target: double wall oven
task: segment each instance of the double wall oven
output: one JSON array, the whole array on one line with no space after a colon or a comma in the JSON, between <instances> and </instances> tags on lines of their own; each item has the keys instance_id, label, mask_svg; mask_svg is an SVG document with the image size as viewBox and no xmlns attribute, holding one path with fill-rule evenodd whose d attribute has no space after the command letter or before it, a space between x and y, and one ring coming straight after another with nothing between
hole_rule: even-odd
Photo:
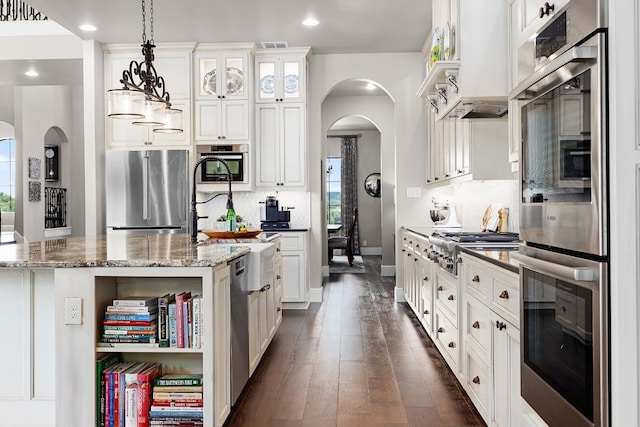
<instances>
[{"instance_id":1,"label":"double wall oven","mask_svg":"<svg viewBox=\"0 0 640 427\"><path fill-rule=\"evenodd\" d=\"M602 4L593 0L571 0L546 25L518 49L520 83L509 96L520 104L520 176L521 180L520 237L525 243L514 257L521 261L521 393L526 402L551 426L609 426L608 325L608 142L607 119L607 34Z\"/></svg>"}]
</instances>

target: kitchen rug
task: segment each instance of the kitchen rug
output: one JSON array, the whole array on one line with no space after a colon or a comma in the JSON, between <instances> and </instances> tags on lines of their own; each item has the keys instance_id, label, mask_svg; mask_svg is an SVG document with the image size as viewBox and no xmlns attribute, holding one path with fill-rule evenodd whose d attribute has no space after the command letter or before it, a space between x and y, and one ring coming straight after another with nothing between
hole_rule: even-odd
<instances>
[{"instance_id":1,"label":"kitchen rug","mask_svg":"<svg viewBox=\"0 0 640 427\"><path fill-rule=\"evenodd\" d=\"M364 273L365 271L363 260L360 255L355 255L353 261L353 266L350 266L346 255L334 255L332 259L329 264L329 273Z\"/></svg>"}]
</instances>

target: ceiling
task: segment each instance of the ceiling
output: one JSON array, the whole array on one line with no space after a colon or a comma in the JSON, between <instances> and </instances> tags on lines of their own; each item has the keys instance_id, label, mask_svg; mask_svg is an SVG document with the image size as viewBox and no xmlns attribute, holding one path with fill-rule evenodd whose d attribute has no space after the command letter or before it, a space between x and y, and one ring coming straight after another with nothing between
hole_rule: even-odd
<instances>
[{"instance_id":1,"label":"ceiling","mask_svg":"<svg viewBox=\"0 0 640 427\"><path fill-rule=\"evenodd\" d=\"M180 1L157 0L154 4L154 20L155 42L265 42L286 41L290 47L311 46L315 54L414 52L420 51L430 29L431 17L431 0L245 0L223 1L200 0ZM141 3L130 0L111 0L107 1L85 0L27 0L30 4L47 16L83 39L94 39L104 43L141 43L142 23ZM77 26L88 22L99 28L93 33L82 33ZM308 17L313 17L319 21L318 26L307 28L300 23ZM150 39L150 31L147 16L147 35ZM146 0L148 11L151 0Z\"/></svg>"}]
</instances>

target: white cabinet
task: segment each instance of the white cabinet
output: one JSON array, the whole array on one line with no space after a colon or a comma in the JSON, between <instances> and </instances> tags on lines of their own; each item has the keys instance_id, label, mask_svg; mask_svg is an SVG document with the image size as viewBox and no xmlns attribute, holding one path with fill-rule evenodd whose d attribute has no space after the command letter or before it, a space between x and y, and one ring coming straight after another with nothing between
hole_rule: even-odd
<instances>
[{"instance_id":1,"label":"white cabinet","mask_svg":"<svg viewBox=\"0 0 640 427\"><path fill-rule=\"evenodd\" d=\"M512 426L520 426L523 413L520 394L520 330L500 316L492 312L491 316L492 354L492 377L493 391L491 413L491 425L501 427Z\"/></svg>"},{"instance_id":2,"label":"white cabinet","mask_svg":"<svg viewBox=\"0 0 640 427\"><path fill-rule=\"evenodd\" d=\"M198 44L194 54L194 74L195 124L194 139L199 143L226 142L224 143L250 142L252 136L251 127L252 113L251 102L253 98L252 87L253 53L255 46L252 42L241 44Z\"/></svg>"},{"instance_id":3,"label":"white cabinet","mask_svg":"<svg viewBox=\"0 0 640 427\"><path fill-rule=\"evenodd\" d=\"M263 189L270 188L281 190L291 189L296 190L304 190L307 182L306 155L306 109L303 103L270 103L256 105L256 177L255 186Z\"/></svg>"},{"instance_id":4,"label":"white cabinet","mask_svg":"<svg viewBox=\"0 0 640 427\"><path fill-rule=\"evenodd\" d=\"M439 120L429 119L429 123L433 126L433 132L429 131L427 142L427 153L431 158L428 163L428 169L427 184L435 186L474 180L513 179L513 175L508 160L508 148L507 119L462 120Z\"/></svg>"},{"instance_id":5,"label":"white cabinet","mask_svg":"<svg viewBox=\"0 0 640 427\"><path fill-rule=\"evenodd\" d=\"M458 304L459 306L459 288L457 278L452 275L437 265L435 268L434 296L435 316L434 323L435 337L434 342L447 361L452 371L457 375L461 374L460 356L459 315Z\"/></svg>"},{"instance_id":6,"label":"white cabinet","mask_svg":"<svg viewBox=\"0 0 640 427\"><path fill-rule=\"evenodd\" d=\"M142 361L159 363L162 367L163 374L180 373L203 374L204 425L221 427L229 415L231 406L230 379L230 273L227 264L215 267L149 267L143 268L127 267L75 268L55 269L56 339L56 396L75 396L57 399L55 424L60 426L79 427L95 425L96 419L95 393L97 385L95 371L96 354L118 352L124 362ZM104 312L114 299L131 296L156 295L161 296L167 293L179 293L185 291L202 296L203 317L202 328L204 338L201 348L162 348L144 344L99 344ZM62 308L69 297L81 298L82 304L81 325L65 325Z\"/></svg>"},{"instance_id":7,"label":"white cabinet","mask_svg":"<svg viewBox=\"0 0 640 427\"><path fill-rule=\"evenodd\" d=\"M165 134L153 132L153 127L133 125L131 120L106 118L106 147L111 148L152 149L179 148L191 147L191 58L194 44L159 44L154 51L155 58L154 65L159 76L164 78L172 107L183 110L183 133ZM122 88L120 81L123 71L128 69L132 60L139 62L143 61L140 45L108 45L104 47L105 71L105 85L107 90Z\"/></svg>"},{"instance_id":8,"label":"white cabinet","mask_svg":"<svg viewBox=\"0 0 640 427\"><path fill-rule=\"evenodd\" d=\"M261 349L260 326L259 319L260 315L259 300L260 292L252 292L247 296L248 302L248 316L249 338L249 375L252 375L261 359Z\"/></svg>"},{"instance_id":9,"label":"white cabinet","mask_svg":"<svg viewBox=\"0 0 640 427\"><path fill-rule=\"evenodd\" d=\"M496 427L509 427L520 426L523 418L522 400L520 396L520 378L519 279L517 274L491 264L463 252L461 280L464 290L463 332L466 376L464 386L474 404L488 425Z\"/></svg>"},{"instance_id":10,"label":"white cabinet","mask_svg":"<svg viewBox=\"0 0 640 427\"><path fill-rule=\"evenodd\" d=\"M245 142L249 141L250 137L250 114L249 101L240 99L233 99L229 100L207 100L195 101L195 138L198 143L225 142L231 143L240 141Z\"/></svg>"},{"instance_id":11,"label":"white cabinet","mask_svg":"<svg viewBox=\"0 0 640 427\"><path fill-rule=\"evenodd\" d=\"M224 99L248 99L251 92L251 55L256 45L252 44L227 45L223 44L198 44L194 54L194 69L195 75L194 84L194 99L199 100Z\"/></svg>"},{"instance_id":12,"label":"white cabinet","mask_svg":"<svg viewBox=\"0 0 640 427\"><path fill-rule=\"evenodd\" d=\"M288 305L295 308L300 305L306 308L309 301L309 283L307 265L308 241L307 232L282 232L281 237L282 275L282 303L297 303Z\"/></svg>"},{"instance_id":13,"label":"white cabinet","mask_svg":"<svg viewBox=\"0 0 640 427\"><path fill-rule=\"evenodd\" d=\"M308 53L308 49L290 49L285 53L275 54L263 51L257 53L256 58L256 103L271 102L305 102L306 98L306 57Z\"/></svg>"}]
</instances>

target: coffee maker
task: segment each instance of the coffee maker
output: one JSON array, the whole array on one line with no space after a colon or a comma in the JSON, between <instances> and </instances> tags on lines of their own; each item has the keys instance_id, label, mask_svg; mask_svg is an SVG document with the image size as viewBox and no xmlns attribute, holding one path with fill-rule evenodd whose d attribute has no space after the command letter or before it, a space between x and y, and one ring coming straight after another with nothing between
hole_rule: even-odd
<instances>
[{"instance_id":1,"label":"coffee maker","mask_svg":"<svg viewBox=\"0 0 640 427\"><path fill-rule=\"evenodd\" d=\"M271 230L290 229L290 209L293 208L280 209L278 199L274 196L268 196L264 202L259 202L264 205L261 208L261 229L266 230Z\"/></svg>"}]
</instances>

